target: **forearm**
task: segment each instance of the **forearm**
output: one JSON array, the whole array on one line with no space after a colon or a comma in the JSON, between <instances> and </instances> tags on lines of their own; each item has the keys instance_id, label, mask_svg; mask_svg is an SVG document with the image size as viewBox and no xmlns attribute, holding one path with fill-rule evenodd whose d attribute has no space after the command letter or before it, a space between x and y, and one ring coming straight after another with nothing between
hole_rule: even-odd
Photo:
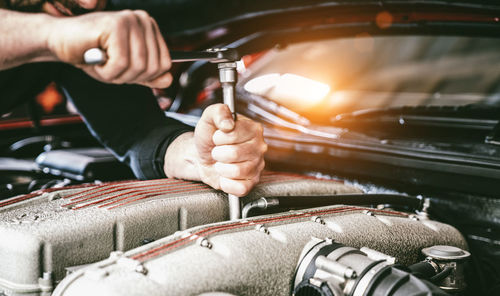
<instances>
[{"instance_id":1,"label":"forearm","mask_svg":"<svg viewBox=\"0 0 500 296\"><path fill-rule=\"evenodd\" d=\"M52 25L55 21L55 18L44 14L21 13L3 9L0 9L0 70L10 68L31 62L40 61L52 61L57 59L49 49L48 44L48 40Z\"/></svg>"},{"instance_id":2,"label":"forearm","mask_svg":"<svg viewBox=\"0 0 500 296\"><path fill-rule=\"evenodd\" d=\"M200 181L201 179L198 173L199 169L198 156L194 140L194 132L186 132L175 139L169 146L166 152L165 157L164 170L167 177L171 178L188 179L186 180Z\"/></svg>"}]
</instances>

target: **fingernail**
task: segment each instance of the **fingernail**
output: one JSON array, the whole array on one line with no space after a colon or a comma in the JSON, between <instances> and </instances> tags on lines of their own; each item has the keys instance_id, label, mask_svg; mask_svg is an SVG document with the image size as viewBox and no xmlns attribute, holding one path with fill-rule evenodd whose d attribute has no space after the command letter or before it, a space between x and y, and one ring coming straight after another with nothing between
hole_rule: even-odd
<instances>
[{"instance_id":1,"label":"fingernail","mask_svg":"<svg viewBox=\"0 0 500 296\"><path fill-rule=\"evenodd\" d=\"M232 120L226 119L221 122L221 128L227 130L232 129L234 125L234 122Z\"/></svg>"}]
</instances>

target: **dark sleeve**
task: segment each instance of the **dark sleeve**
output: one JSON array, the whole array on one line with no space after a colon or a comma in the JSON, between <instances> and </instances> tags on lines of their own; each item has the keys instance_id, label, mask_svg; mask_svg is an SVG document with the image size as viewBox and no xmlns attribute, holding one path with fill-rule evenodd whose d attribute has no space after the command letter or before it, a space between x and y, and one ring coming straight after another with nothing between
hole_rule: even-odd
<instances>
[{"instance_id":1,"label":"dark sleeve","mask_svg":"<svg viewBox=\"0 0 500 296\"><path fill-rule=\"evenodd\" d=\"M114 85L101 83L87 76L84 72L69 66L61 67L58 84L63 88L78 110L93 135L104 145L108 148L122 161L126 162L132 169L138 179L149 179L165 177L163 166L165 153L169 144L182 133L193 130L193 128L170 118L167 118L159 107L155 98L150 89L144 87L131 85Z\"/></svg>"}]
</instances>

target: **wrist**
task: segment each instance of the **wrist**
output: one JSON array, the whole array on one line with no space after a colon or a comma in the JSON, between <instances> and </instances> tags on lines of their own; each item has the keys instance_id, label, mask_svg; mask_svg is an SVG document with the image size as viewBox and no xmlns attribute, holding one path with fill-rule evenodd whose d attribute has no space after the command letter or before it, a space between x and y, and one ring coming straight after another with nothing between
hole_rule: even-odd
<instances>
[{"instance_id":1,"label":"wrist","mask_svg":"<svg viewBox=\"0 0 500 296\"><path fill-rule=\"evenodd\" d=\"M195 144L193 132L187 132L177 137L177 138L170 144L165 153L164 172L168 178L176 178L200 181L201 179L199 171L200 167L199 159Z\"/></svg>"},{"instance_id":2,"label":"wrist","mask_svg":"<svg viewBox=\"0 0 500 296\"><path fill-rule=\"evenodd\" d=\"M65 18L61 17L61 18L57 17L47 16L48 20L44 27L44 31L46 43L45 44L49 58L54 61L61 61L60 57L59 59L61 49L63 48L63 44L62 40L64 40L63 31L65 26Z\"/></svg>"},{"instance_id":3,"label":"wrist","mask_svg":"<svg viewBox=\"0 0 500 296\"><path fill-rule=\"evenodd\" d=\"M27 63L41 61L51 61L55 60L54 56L49 48L49 41L51 30L58 30L52 24L54 19L46 14L23 13L0 9L0 18L2 21L2 25L0 28L0 70L18 66Z\"/></svg>"},{"instance_id":4,"label":"wrist","mask_svg":"<svg viewBox=\"0 0 500 296\"><path fill-rule=\"evenodd\" d=\"M26 23L32 27L28 29L30 33L25 37L31 39L31 44L26 47L30 49L31 53L30 57L31 61L53 61L58 60L56 56L50 45L51 40L51 36L60 29L57 23L57 18L41 13L37 13L39 14L26 15L27 18Z\"/></svg>"}]
</instances>

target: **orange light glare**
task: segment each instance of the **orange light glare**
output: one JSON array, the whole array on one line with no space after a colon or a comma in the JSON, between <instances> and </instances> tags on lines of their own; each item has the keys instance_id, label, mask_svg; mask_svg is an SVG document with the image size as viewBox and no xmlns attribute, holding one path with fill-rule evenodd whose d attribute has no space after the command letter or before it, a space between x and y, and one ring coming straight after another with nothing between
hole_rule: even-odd
<instances>
[{"instance_id":1,"label":"orange light glare","mask_svg":"<svg viewBox=\"0 0 500 296\"><path fill-rule=\"evenodd\" d=\"M57 105L61 104L63 101L63 97L59 92L56 87L55 83L51 82L46 88L43 92L38 95L37 95L36 99L37 103L41 106L45 113L48 114L52 113Z\"/></svg>"},{"instance_id":2,"label":"orange light glare","mask_svg":"<svg viewBox=\"0 0 500 296\"><path fill-rule=\"evenodd\" d=\"M272 74L268 74L257 77L249 81L245 84L244 89L249 92L257 95L266 96L270 91L278 82L280 78L280 74L274 73Z\"/></svg>"},{"instance_id":3,"label":"orange light glare","mask_svg":"<svg viewBox=\"0 0 500 296\"><path fill-rule=\"evenodd\" d=\"M308 109L316 106L323 101L323 100L330 91L330 86L326 84L298 75L288 73L283 75L273 74L264 75L251 80L245 85L245 89L252 93L265 96L285 106L295 109Z\"/></svg>"},{"instance_id":4,"label":"orange light glare","mask_svg":"<svg viewBox=\"0 0 500 296\"><path fill-rule=\"evenodd\" d=\"M376 23L378 27L382 29L386 29L390 27L392 25L393 21L393 15L386 11L381 11L383 12L378 13L376 17Z\"/></svg>"}]
</instances>

